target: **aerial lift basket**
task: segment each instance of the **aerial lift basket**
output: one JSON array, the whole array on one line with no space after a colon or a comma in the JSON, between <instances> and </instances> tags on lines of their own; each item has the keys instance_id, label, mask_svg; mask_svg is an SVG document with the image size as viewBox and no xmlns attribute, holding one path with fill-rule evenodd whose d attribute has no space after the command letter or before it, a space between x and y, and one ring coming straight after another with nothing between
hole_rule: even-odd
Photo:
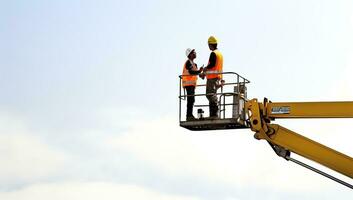
<instances>
[{"instance_id":1,"label":"aerial lift basket","mask_svg":"<svg viewBox=\"0 0 353 200\"><path fill-rule=\"evenodd\" d=\"M194 96L195 100L194 111L197 111L198 115L196 120L187 121L185 117L186 100L188 95L186 95L181 83L183 75L179 75L179 118L180 126L190 130L198 131L203 130L235 129L249 128L250 126L247 120L247 115L245 111L245 103L247 100L247 85L250 81L234 72L225 72L221 73L225 81L217 91L218 107L218 118L213 118L205 117L204 112L208 112L209 106L206 97L206 93L197 92L200 90L206 91L206 84L197 84ZM204 104L200 104L200 101L207 102Z\"/></svg>"}]
</instances>

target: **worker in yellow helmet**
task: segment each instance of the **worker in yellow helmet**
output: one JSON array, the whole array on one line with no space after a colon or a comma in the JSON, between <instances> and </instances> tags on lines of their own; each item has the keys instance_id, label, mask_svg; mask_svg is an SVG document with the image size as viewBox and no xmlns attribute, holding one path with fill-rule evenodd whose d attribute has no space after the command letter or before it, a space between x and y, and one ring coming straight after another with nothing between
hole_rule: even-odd
<instances>
[{"instance_id":1,"label":"worker in yellow helmet","mask_svg":"<svg viewBox=\"0 0 353 200\"><path fill-rule=\"evenodd\" d=\"M187 105L186 120L195 120L195 118L193 115L193 107L195 100L195 88L197 84L197 75L201 73L203 71L203 67L201 67L198 71L197 64L193 61L196 57L196 53L195 49L190 49L189 47L186 51L186 55L188 59L185 63L183 67L183 69L182 84L187 93Z\"/></svg>"},{"instance_id":2,"label":"worker in yellow helmet","mask_svg":"<svg viewBox=\"0 0 353 200\"><path fill-rule=\"evenodd\" d=\"M209 102L209 106L210 118L218 118L218 101L217 96L216 94L220 84L220 80L223 84L222 76L223 70L223 57L221 53L218 49L217 47L218 43L217 39L213 36L208 37L208 45L211 52L209 59L208 65L205 67L204 71L207 79L206 88L206 96Z\"/></svg>"}]
</instances>

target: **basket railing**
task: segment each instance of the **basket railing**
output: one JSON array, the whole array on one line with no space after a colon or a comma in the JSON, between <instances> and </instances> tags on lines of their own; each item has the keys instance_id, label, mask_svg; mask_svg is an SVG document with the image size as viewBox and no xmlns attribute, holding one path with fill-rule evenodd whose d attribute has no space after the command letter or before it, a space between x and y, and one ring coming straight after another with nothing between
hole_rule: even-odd
<instances>
[{"instance_id":1,"label":"basket railing","mask_svg":"<svg viewBox=\"0 0 353 200\"><path fill-rule=\"evenodd\" d=\"M243 110L245 105L239 105L238 104L238 100L236 103L235 100L236 98L240 98L244 100L244 103L247 99L246 88L246 84L250 83L250 81L237 73L233 72L225 72L221 73L214 73L217 74L222 74L224 82L220 86L217 93L197 93L195 89L195 95L187 95L184 88L182 86L182 76L196 76L194 75L180 75L179 78L179 121L182 121L182 101L186 100L188 96L195 96L195 101L194 108L209 107L209 104L197 104L196 97L205 96L205 100L207 95L212 95L216 94L217 96L219 109L219 119L225 119L226 115L227 107L233 106L233 113L234 109L238 105L238 113ZM195 88L205 87L206 89L206 84L197 84ZM229 97L233 97L230 103L227 103L226 99ZM246 115L243 111L242 115ZM234 115L231 116L234 117ZM246 116L241 116L244 117Z\"/></svg>"}]
</instances>

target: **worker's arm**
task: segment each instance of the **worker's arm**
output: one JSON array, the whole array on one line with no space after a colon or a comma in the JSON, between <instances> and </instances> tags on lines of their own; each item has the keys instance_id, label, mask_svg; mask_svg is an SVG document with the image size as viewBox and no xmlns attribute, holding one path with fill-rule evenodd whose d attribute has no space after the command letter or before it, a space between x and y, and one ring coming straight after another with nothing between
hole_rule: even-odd
<instances>
[{"instance_id":1,"label":"worker's arm","mask_svg":"<svg viewBox=\"0 0 353 200\"><path fill-rule=\"evenodd\" d=\"M188 71L190 75L197 75L201 73L201 70L194 71L192 68L192 65L190 61L188 60L186 64L186 68ZM197 68L197 64L195 62L195 64Z\"/></svg>"},{"instance_id":2,"label":"worker's arm","mask_svg":"<svg viewBox=\"0 0 353 200\"><path fill-rule=\"evenodd\" d=\"M214 67L215 67L217 58L215 53L213 52L211 52L209 59L209 64L204 68L209 69L210 69Z\"/></svg>"}]
</instances>

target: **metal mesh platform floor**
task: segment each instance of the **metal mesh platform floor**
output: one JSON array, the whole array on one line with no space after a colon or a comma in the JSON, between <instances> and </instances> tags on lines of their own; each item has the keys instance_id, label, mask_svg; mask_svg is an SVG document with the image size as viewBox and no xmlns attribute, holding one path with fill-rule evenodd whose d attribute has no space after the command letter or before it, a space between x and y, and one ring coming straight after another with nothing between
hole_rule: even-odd
<instances>
[{"instance_id":1,"label":"metal mesh platform floor","mask_svg":"<svg viewBox=\"0 0 353 200\"><path fill-rule=\"evenodd\" d=\"M212 130L232 129L237 129L250 128L242 123L237 122L237 120L233 118L219 119L210 119L204 118L206 119L201 119L189 121L180 121L180 126L193 131Z\"/></svg>"}]
</instances>

